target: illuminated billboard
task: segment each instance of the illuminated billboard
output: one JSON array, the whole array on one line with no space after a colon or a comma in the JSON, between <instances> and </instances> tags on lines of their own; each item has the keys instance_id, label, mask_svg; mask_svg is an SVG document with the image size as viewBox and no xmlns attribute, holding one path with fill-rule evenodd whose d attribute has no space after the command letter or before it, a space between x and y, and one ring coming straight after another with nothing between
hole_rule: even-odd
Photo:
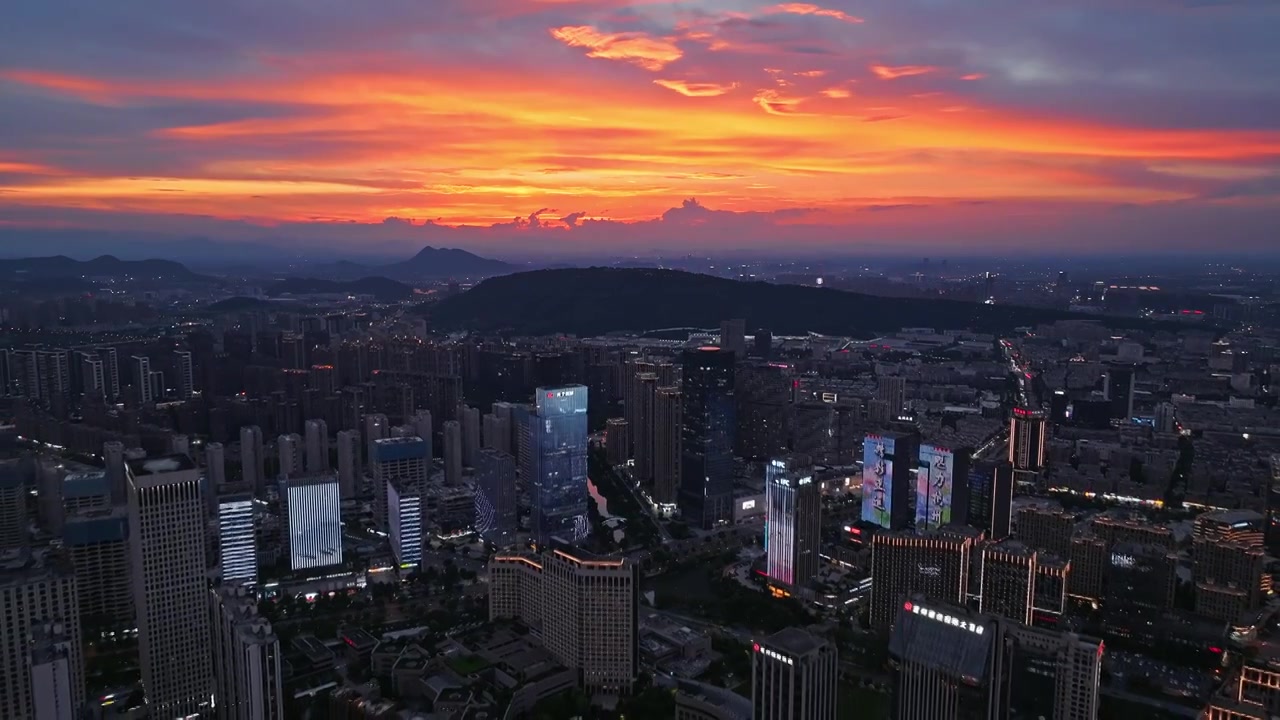
<instances>
[{"instance_id":1,"label":"illuminated billboard","mask_svg":"<svg viewBox=\"0 0 1280 720\"><path fill-rule=\"evenodd\" d=\"M891 525L894 439L877 435L867 435L864 441L863 496L861 519L888 529Z\"/></svg>"},{"instance_id":2,"label":"illuminated billboard","mask_svg":"<svg viewBox=\"0 0 1280 720\"><path fill-rule=\"evenodd\" d=\"M926 444L920 447L916 485L915 516L915 526L918 533L934 529L951 522L952 514L955 462L954 453L948 449Z\"/></svg>"}]
</instances>

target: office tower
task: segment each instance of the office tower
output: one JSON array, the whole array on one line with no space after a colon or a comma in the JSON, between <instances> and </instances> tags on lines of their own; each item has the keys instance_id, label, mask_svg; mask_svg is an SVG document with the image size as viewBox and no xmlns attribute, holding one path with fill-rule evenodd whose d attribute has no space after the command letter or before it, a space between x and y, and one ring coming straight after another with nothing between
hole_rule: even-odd
<instances>
[{"instance_id":1,"label":"office tower","mask_svg":"<svg viewBox=\"0 0 1280 720\"><path fill-rule=\"evenodd\" d=\"M207 711L211 691L209 633L205 599L205 508L200 492L200 472L186 455L131 461L127 466L129 480L130 568L138 627L138 641L143 687L149 713L154 717L180 717Z\"/></svg>"},{"instance_id":2,"label":"office tower","mask_svg":"<svg viewBox=\"0 0 1280 720\"><path fill-rule=\"evenodd\" d=\"M61 622L44 622L31 626L31 637L30 666L33 705L31 717L35 720L70 720L78 715L84 699L83 688L76 685L75 665L79 659L79 642L67 635L67 626Z\"/></svg>"},{"instance_id":3,"label":"office tower","mask_svg":"<svg viewBox=\"0 0 1280 720\"><path fill-rule=\"evenodd\" d=\"M330 460L329 437L327 423L321 419L313 419L307 421L305 425L305 465L307 474L316 474L328 472Z\"/></svg>"},{"instance_id":4,"label":"office tower","mask_svg":"<svg viewBox=\"0 0 1280 720\"><path fill-rule=\"evenodd\" d=\"M895 618L899 606L904 599L920 594L936 601L962 605L966 598L969 585L970 558L973 551L973 539L964 536L938 533L915 535L881 532L872 537L872 576L870 622L874 630L887 631Z\"/></svg>"},{"instance_id":5,"label":"office tower","mask_svg":"<svg viewBox=\"0 0 1280 720\"><path fill-rule=\"evenodd\" d=\"M446 421L442 426L442 437L443 443L442 454L445 471L445 480L447 485L457 485L462 483L463 454L462 426L456 421Z\"/></svg>"},{"instance_id":6,"label":"office tower","mask_svg":"<svg viewBox=\"0 0 1280 720\"><path fill-rule=\"evenodd\" d=\"M1110 410L1110 417L1120 419L1125 422L1130 422L1133 416L1134 406L1134 381L1135 369L1131 366L1112 366L1107 369L1104 379L1104 397L1108 402Z\"/></svg>"},{"instance_id":7,"label":"office tower","mask_svg":"<svg viewBox=\"0 0 1280 720\"><path fill-rule=\"evenodd\" d=\"M887 433L883 435L867 434L863 444L863 497L861 520L892 530L906 529L915 517L912 505L913 495L916 491L916 474L919 452L919 441L916 435L903 433Z\"/></svg>"},{"instance_id":8,"label":"office tower","mask_svg":"<svg viewBox=\"0 0 1280 720\"><path fill-rule=\"evenodd\" d=\"M959 606L934 602L920 595L896 603L896 621L890 637L889 651L896 665L894 675L894 717L900 720L1002 720L1008 717L1005 681L1008 659L1002 651L1001 626L999 618L966 611Z\"/></svg>"},{"instance_id":9,"label":"office tower","mask_svg":"<svg viewBox=\"0 0 1280 720\"><path fill-rule=\"evenodd\" d=\"M426 444L427 449L425 454L429 461L434 456L433 435L433 427L432 416L429 410L420 409L415 412L411 420L411 424L415 427L415 435L423 440Z\"/></svg>"},{"instance_id":10,"label":"office tower","mask_svg":"<svg viewBox=\"0 0 1280 720\"><path fill-rule=\"evenodd\" d=\"M104 386L104 393L107 400L113 402L119 398L120 392L120 383L118 359L116 349L109 347L102 347L95 350L102 363Z\"/></svg>"},{"instance_id":11,"label":"office tower","mask_svg":"<svg viewBox=\"0 0 1280 720\"><path fill-rule=\"evenodd\" d=\"M125 449L123 443L116 441L108 441L103 444L103 458L106 471L111 486L112 502L118 504L125 504L127 497L127 486L125 466Z\"/></svg>"},{"instance_id":12,"label":"office tower","mask_svg":"<svg viewBox=\"0 0 1280 720\"><path fill-rule=\"evenodd\" d=\"M26 487L17 461L0 463L0 552L27 547L27 538Z\"/></svg>"},{"instance_id":13,"label":"office tower","mask_svg":"<svg viewBox=\"0 0 1280 720\"><path fill-rule=\"evenodd\" d=\"M898 376L877 376L876 399L887 406L891 417L896 415L905 409L905 393L906 381L904 377Z\"/></svg>"},{"instance_id":14,"label":"office tower","mask_svg":"<svg viewBox=\"0 0 1280 720\"><path fill-rule=\"evenodd\" d=\"M492 448L485 448L479 455L475 501L475 528L485 542L501 547L513 543L518 528L515 461L510 455Z\"/></svg>"},{"instance_id":15,"label":"office tower","mask_svg":"<svg viewBox=\"0 0 1280 720\"><path fill-rule=\"evenodd\" d=\"M981 550L981 577L979 610L984 613L1001 616L1023 624L1031 624L1034 604L1035 586L1038 575L1038 556L1036 551L1016 541L1006 541L1000 543L984 545Z\"/></svg>"},{"instance_id":16,"label":"office tower","mask_svg":"<svg viewBox=\"0 0 1280 720\"><path fill-rule=\"evenodd\" d=\"M290 477L304 474L304 442L301 436L295 433L280 435L277 442L279 469L278 475L282 477Z\"/></svg>"},{"instance_id":17,"label":"office tower","mask_svg":"<svg viewBox=\"0 0 1280 720\"><path fill-rule=\"evenodd\" d=\"M969 471L972 453L972 448L959 448L954 450L931 444L922 444L919 448L919 460L916 481L915 514L915 528L917 532L925 532L951 523L970 524L967 516L969 505Z\"/></svg>"},{"instance_id":18,"label":"office tower","mask_svg":"<svg viewBox=\"0 0 1280 720\"><path fill-rule=\"evenodd\" d=\"M134 372L133 377L134 390L135 396L142 405L150 404L156 399L153 393L152 374L149 358L142 356L133 356L132 359Z\"/></svg>"},{"instance_id":19,"label":"office tower","mask_svg":"<svg viewBox=\"0 0 1280 720\"><path fill-rule=\"evenodd\" d=\"M1107 514L1094 516L1090 526L1091 531L1110 545L1121 543L1129 543L1139 545L1153 545L1165 550L1173 550L1176 544L1176 540L1172 531L1168 526L1154 525L1144 520L1121 514Z\"/></svg>"},{"instance_id":20,"label":"office tower","mask_svg":"<svg viewBox=\"0 0 1280 720\"><path fill-rule=\"evenodd\" d=\"M390 437L390 423L385 414L368 414L363 417L363 421L366 452L365 457L371 465L374 454L374 443L378 440Z\"/></svg>"},{"instance_id":21,"label":"office tower","mask_svg":"<svg viewBox=\"0 0 1280 720\"><path fill-rule=\"evenodd\" d=\"M760 358L766 360L770 359L772 355L773 337L772 332L768 330L758 329L754 332L753 339L753 353Z\"/></svg>"},{"instance_id":22,"label":"office tower","mask_svg":"<svg viewBox=\"0 0 1280 720\"><path fill-rule=\"evenodd\" d=\"M195 389L194 382L194 372L191 353L187 351L175 351L173 360L176 376L175 381L179 400L189 400L194 394Z\"/></svg>"},{"instance_id":23,"label":"office tower","mask_svg":"<svg viewBox=\"0 0 1280 720\"><path fill-rule=\"evenodd\" d=\"M675 509L681 484L682 461L683 395L678 387L660 387L655 391L653 440L654 450L652 501L671 510Z\"/></svg>"},{"instance_id":24,"label":"office tower","mask_svg":"<svg viewBox=\"0 0 1280 720\"><path fill-rule=\"evenodd\" d=\"M713 346L684 351L681 362L683 401L681 487L679 495L680 510L687 522L698 527L709 528L732 521L734 433L735 429L734 354Z\"/></svg>"},{"instance_id":25,"label":"office tower","mask_svg":"<svg viewBox=\"0 0 1280 720\"><path fill-rule=\"evenodd\" d=\"M86 352L77 352L74 357L78 365L80 388L82 395L85 399L105 399L105 375L103 363L96 353Z\"/></svg>"},{"instance_id":26,"label":"office tower","mask_svg":"<svg viewBox=\"0 0 1280 720\"><path fill-rule=\"evenodd\" d=\"M636 405L633 415L636 425L632 433L634 441L632 449L634 460L633 478L644 487L649 487L654 479L654 445L655 405L658 377L656 373L638 373L633 381L635 385L631 401Z\"/></svg>"},{"instance_id":27,"label":"office tower","mask_svg":"<svg viewBox=\"0 0 1280 720\"><path fill-rule=\"evenodd\" d=\"M421 565L423 554L423 481L399 477L391 477L386 482L386 493L388 509L388 532L392 551L399 569L416 569Z\"/></svg>"},{"instance_id":28,"label":"office tower","mask_svg":"<svg viewBox=\"0 0 1280 720\"><path fill-rule=\"evenodd\" d=\"M246 587L224 587L210 590L209 609L213 640L214 694L218 718L229 720L281 720L285 717L281 654L278 639L268 621L257 614L257 599Z\"/></svg>"},{"instance_id":29,"label":"office tower","mask_svg":"<svg viewBox=\"0 0 1280 720\"><path fill-rule=\"evenodd\" d=\"M736 453L745 458L770 458L787 452L793 428L792 409L794 390L793 370L788 365L758 362L740 365L735 369L736 429ZM792 450L802 452L797 447Z\"/></svg>"},{"instance_id":30,"label":"office tower","mask_svg":"<svg viewBox=\"0 0 1280 720\"><path fill-rule=\"evenodd\" d=\"M1251 546L1243 542L1209 539L1196 539L1193 544L1194 567L1193 572L1196 600L1195 605L1197 614L1232 623L1236 622L1247 613L1260 607L1271 588L1271 579L1266 570L1266 555L1261 545Z\"/></svg>"},{"instance_id":31,"label":"office tower","mask_svg":"<svg viewBox=\"0 0 1280 720\"><path fill-rule=\"evenodd\" d=\"M420 487L425 485L429 476L430 460L425 454L428 446L421 438L411 437L407 438L390 438L375 440L371 455L371 467L374 489L374 518L379 527L388 529L389 508L388 497L386 493L387 483L394 479L399 479L411 485Z\"/></svg>"},{"instance_id":32,"label":"office tower","mask_svg":"<svg viewBox=\"0 0 1280 720\"><path fill-rule=\"evenodd\" d=\"M533 538L539 546L546 545L555 537L571 544L585 538L590 531L587 509L588 399L586 386L575 385L553 388L541 387L536 390L536 415L531 421L533 443L531 493Z\"/></svg>"},{"instance_id":33,"label":"office tower","mask_svg":"<svg viewBox=\"0 0 1280 720\"><path fill-rule=\"evenodd\" d=\"M652 363L636 359L632 359L625 362L622 373L621 391L623 404L623 416L627 423L630 434L629 443L634 449L638 442L637 434L639 431L640 425L636 416L637 404L635 400L637 389L637 377L642 374L653 372L657 367Z\"/></svg>"},{"instance_id":34,"label":"office tower","mask_svg":"<svg viewBox=\"0 0 1280 720\"><path fill-rule=\"evenodd\" d=\"M771 578L787 585L803 586L818 572L821 534L821 495L818 484L814 482L814 469L806 456L789 456L773 459L766 467L766 480L765 487L767 574Z\"/></svg>"},{"instance_id":35,"label":"office tower","mask_svg":"<svg viewBox=\"0 0 1280 720\"><path fill-rule=\"evenodd\" d=\"M76 579L71 569L44 558L37 558L34 565L27 564L24 557L0 567L0 605L4 610L3 621L0 625L0 718L35 720L37 703L54 698L37 697L53 690L47 685L48 673L65 669L74 714L61 717L77 717L85 699L83 658L81 648L80 613L77 600ZM47 625L60 626L49 630L57 632L57 643L65 652L66 667L52 667L46 664L59 658L38 657L40 668L33 665L33 640L42 640L39 636ZM38 650L47 643L38 642L34 648Z\"/></svg>"},{"instance_id":36,"label":"office tower","mask_svg":"<svg viewBox=\"0 0 1280 720\"><path fill-rule=\"evenodd\" d=\"M357 491L357 480L362 477L360 458L360 435L358 431L352 430L344 430L337 434L338 475L341 497L345 500L354 498Z\"/></svg>"},{"instance_id":37,"label":"office tower","mask_svg":"<svg viewBox=\"0 0 1280 720\"><path fill-rule=\"evenodd\" d=\"M730 319L721 322L720 341L720 347L726 351L734 353L734 359L741 360L746 358L746 330L745 319Z\"/></svg>"},{"instance_id":38,"label":"office tower","mask_svg":"<svg viewBox=\"0 0 1280 720\"><path fill-rule=\"evenodd\" d=\"M611 466L618 466L625 465L631 454L629 439L629 426L624 418L611 418L606 421L605 436L605 442L608 461Z\"/></svg>"},{"instance_id":39,"label":"office tower","mask_svg":"<svg viewBox=\"0 0 1280 720\"><path fill-rule=\"evenodd\" d=\"M1163 402L1156 405L1154 411L1153 424L1156 431L1162 433L1173 433L1178 429L1177 414L1176 407L1173 403L1167 402Z\"/></svg>"},{"instance_id":40,"label":"office tower","mask_svg":"<svg viewBox=\"0 0 1280 720\"><path fill-rule=\"evenodd\" d=\"M282 479L281 484L289 530L290 568L295 571L336 565L342 563L341 502L336 475L323 474L305 477Z\"/></svg>"},{"instance_id":41,"label":"office tower","mask_svg":"<svg viewBox=\"0 0 1280 720\"><path fill-rule=\"evenodd\" d=\"M1071 557L1072 539L1079 516L1056 507L1038 507L1032 506L1020 508L1017 515L1016 537L1025 544L1035 549L1062 557Z\"/></svg>"},{"instance_id":42,"label":"office tower","mask_svg":"<svg viewBox=\"0 0 1280 720\"><path fill-rule=\"evenodd\" d=\"M1038 472L1044 467L1046 440L1046 419L1043 411L1019 407L1014 409L1010 423L1008 460L1016 471Z\"/></svg>"},{"instance_id":43,"label":"office tower","mask_svg":"<svg viewBox=\"0 0 1280 720\"><path fill-rule=\"evenodd\" d=\"M260 494L265 490L266 482L264 466L265 458L262 432L258 426L242 426L240 430L240 449L242 480L253 488L254 492Z\"/></svg>"},{"instance_id":44,"label":"office tower","mask_svg":"<svg viewBox=\"0 0 1280 720\"><path fill-rule=\"evenodd\" d=\"M799 628L786 628L753 645L752 676L752 703L754 720L835 720L837 708L838 664L836 648L829 642Z\"/></svg>"},{"instance_id":45,"label":"office tower","mask_svg":"<svg viewBox=\"0 0 1280 720\"><path fill-rule=\"evenodd\" d=\"M1011 514L1014 484L1013 470L1010 465L985 462L979 462L972 465L967 475L967 500L966 523L972 527L982 530L989 540L1002 540L1011 534Z\"/></svg>"},{"instance_id":46,"label":"office tower","mask_svg":"<svg viewBox=\"0 0 1280 720\"><path fill-rule=\"evenodd\" d=\"M463 405L459 410L459 422L461 426L462 438L463 464L468 467L474 467L476 462L476 454L480 448L481 434L480 414L478 409Z\"/></svg>"},{"instance_id":47,"label":"office tower","mask_svg":"<svg viewBox=\"0 0 1280 720\"><path fill-rule=\"evenodd\" d=\"M545 552L538 558L496 555L490 562L490 619L515 619L540 630L544 647L561 663L577 671L580 687L590 692L615 695L629 695L639 671L638 647L639 569L627 558L599 558L575 549L563 548Z\"/></svg>"},{"instance_id":48,"label":"office tower","mask_svg":"<svg viewBox=\"0 0 1280 720\"><path fill-rule=\"evenodd\" d=\"M1049 421L1057 425L1065 424L1070 418L1070 399L1064 390L1055 390L1050 399Z\"/></svg>"},{"instance_id":49,"label":"office tower","mask_svg":"<svg viewBox=\"0 0 1280 720\"><path fill-rule=\"evenodd\" d=\"M216 493L219 487L226 484L226 467L224 446L220 443L210 442L205 445L206 472L209 479L208 487Z\"/></svg>"},{"instance_id":50,"label":"office tower","mask_svg":"<svg viewBox=\"0 0 1280 720\"><path fill-rule=\"evenodd\" d=\"M222 583L229 585L252 585L256 583L258 570L256 536L254 518L254 500L251 493L223 496L218 503L219 549Z\"/></svg>"},{"instance_id":51,"label":"office tower","mask_svg":"<svg viewBox=\"0 0 1280 720\"><path fill-rule=\"evenodd\" d=\"M1105 571L1106 607L1112 610L1120 610L1133 613L1160 613L1172 608L1177 576L1178 560L1176 553L1158 545L1142 545L1126 542L1111 544L1109 566Z\"/></svg>"},{"instance_id":52,"label":"office tower","mask_svg":"<svg viewBox=\"0 0 1280 720\"><path fill-rule=\"evenodd\" d=\"M313 389L318 391L322 397L328 397L334 395L337 389L335 378L335 369L333 365L329 364L323 364L321 365L312 365L309 371L308 384L308 389Z\"/></svg>"},{"instance_id":53,"label":"office tower","mask_svg":"<svg viewBox=\"0 0 1280 720\"><path fill-rule=\"evenodd\" d=\"M69 514L63 527L62 542L77 579L77 590L81 617L85 619L86 631L117 631L134 627L133 594L130 581L128 511L123 506L80 510Z\"/></svg>"}]
</instances>

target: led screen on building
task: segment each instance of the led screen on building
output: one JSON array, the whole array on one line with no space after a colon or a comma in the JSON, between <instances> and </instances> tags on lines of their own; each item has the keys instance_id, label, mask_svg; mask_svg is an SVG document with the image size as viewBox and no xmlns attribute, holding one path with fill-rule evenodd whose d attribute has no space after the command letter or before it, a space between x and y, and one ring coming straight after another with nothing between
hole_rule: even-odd
<instances>
[{"instance_id":1,"label":"led screen on building","mask_svg":"<svg viewBox=\"0 0 1280 720\"><path fill-rule=\"evenodd\" d=\"M954 454L948 449L926 444L920 446L916 486L916 503L915 526L918 532L934 529L951 522L954 478Z\"/></svg>"},{"instance_id":2,"label":"led screen on building","mask_svg":"<svg viewBox=\"0 0 1280 720\"><path fill-rule=\"evenodd\" d=\"M864 522L874 523L887 529L891 524L894 440L876 435L867 435L864 441L863 498L861 517Z\"/></svg>"}]
</instances>

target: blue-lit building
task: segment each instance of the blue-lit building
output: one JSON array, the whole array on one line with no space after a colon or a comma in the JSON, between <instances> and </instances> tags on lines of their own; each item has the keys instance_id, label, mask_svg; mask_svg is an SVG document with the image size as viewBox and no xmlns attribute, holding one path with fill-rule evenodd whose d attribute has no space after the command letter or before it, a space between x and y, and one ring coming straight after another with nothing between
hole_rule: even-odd
<instances>
[{"instance_id":1,"label":"blue-lit building","mask_svg":"<svg viewBox=\"0 0 1280 720\"><path fill-rule=\"evenodd\" d=\"M258 573L257 550L254 521L254 500L251 492L220 497L218 508L219 538L219 554L223 583L231 585L251 585L256 583Z\"/></svg>"},{"instance_id":2,"label":"blue-lit building","mask_svg":"<svg viewBox=\"0 0 1280 720\"><path fill-rule=\"evenodd\" d=\"M475 499L475 529L485 541L499 547L511 544L515 539L517 524L516 479L515 462L511 455L492 448L484 448L479 453Z\"/></svg>"},{"instance_id":3,"label":"blue-lit building","mask_svg":"<svg viewBox=\"0 0 1280 720\"><path fill-rule=\"evenodd\" d=\"M343 555L341 524L340 492L336 475L326 474L315 476L281 480L281 497L285 499L285 509L289 530L288 538L291 569L296 571L342 564Z\"/></svg>"},{"instance_id":4,"label":"blue-lit building","mask_svg":"<svg viewBox=\"0 0 1280 720\"><path fill-rule=\"evenodd\" d=\"M681 481L678 503L681 514L689 523L708 528L733 522L733 452L735 432L734 353L715 347L703 347L684 351L681 360L683 373L681 386L683 397Z\"/></svg>"},{"instance_id":5,"label":"blue-lit building","mask_svg":"<svg viewBox=\"0 0 1280 720\"><path fill-rule=\"evenodd\" d=\"M388 504L388 529L391 547L398 566L403 569L416 569L421 565L423 554L423 536L422 529L423 501L422 484L399 478L388 479L386 489Z\"/></svg>"},{"instance_id":6,"label":"blue-lit building","mask_svg":"<svg viewBox=\"0 0 1280 720\"><path fill-rule=\"evenodd\" d=\"M818 484L814 482L814 470L807 456L795 455L772 459L766 467L765 499L767 511L766 542L768 577L788 585L805 585L818 571L821 537L821 495Z\"/></svg>"},{"instance_id":7,"label":"blue-lit building","mask_svg":"<svg viewBox=\"0 0 1280 720\"><path fill-rule=\"evenodd\" d=\"M587 514L588 390L584 385L541 387L537 389L535 415L529 419L531 474L530 483L534 540L540 545L547 545L553 537L572 544L583 539L591 532Z\"/></svg>"}]
</instances>

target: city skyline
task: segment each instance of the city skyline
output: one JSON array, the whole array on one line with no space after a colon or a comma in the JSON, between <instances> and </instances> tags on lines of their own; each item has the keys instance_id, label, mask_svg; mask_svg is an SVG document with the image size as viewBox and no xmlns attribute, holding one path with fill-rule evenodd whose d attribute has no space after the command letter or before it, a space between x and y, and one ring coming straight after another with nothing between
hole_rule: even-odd
<instances>
[{"instance_id":1,"label":"city skyline","mask_svg":"<svg viewBox=\"0 0 1280 720\"><path fill-rule=\"evenodd\" d=\"M6 250L92 231L103 235L81 241L106 253L125 241L157 244L196 237L333 253L357 243L367 255L403 255L429 243L494 254L590 255L670 250L917 251L1031 251L1067 243L1072 252L1265 251L1278 219L1280 135L1273 36L1280 10L1253 2L1079 1L1040 13L1009 1L785 4L731 0L488 0L473 3L399 4L371 12L354 2L315 6L230 4L211 14L198 6L167 8L163 15L116 6L77 10L74 24L47 21L66 14L58 3L23 2L0 35L0 247Z\"/></svg>"}]
</instances>

